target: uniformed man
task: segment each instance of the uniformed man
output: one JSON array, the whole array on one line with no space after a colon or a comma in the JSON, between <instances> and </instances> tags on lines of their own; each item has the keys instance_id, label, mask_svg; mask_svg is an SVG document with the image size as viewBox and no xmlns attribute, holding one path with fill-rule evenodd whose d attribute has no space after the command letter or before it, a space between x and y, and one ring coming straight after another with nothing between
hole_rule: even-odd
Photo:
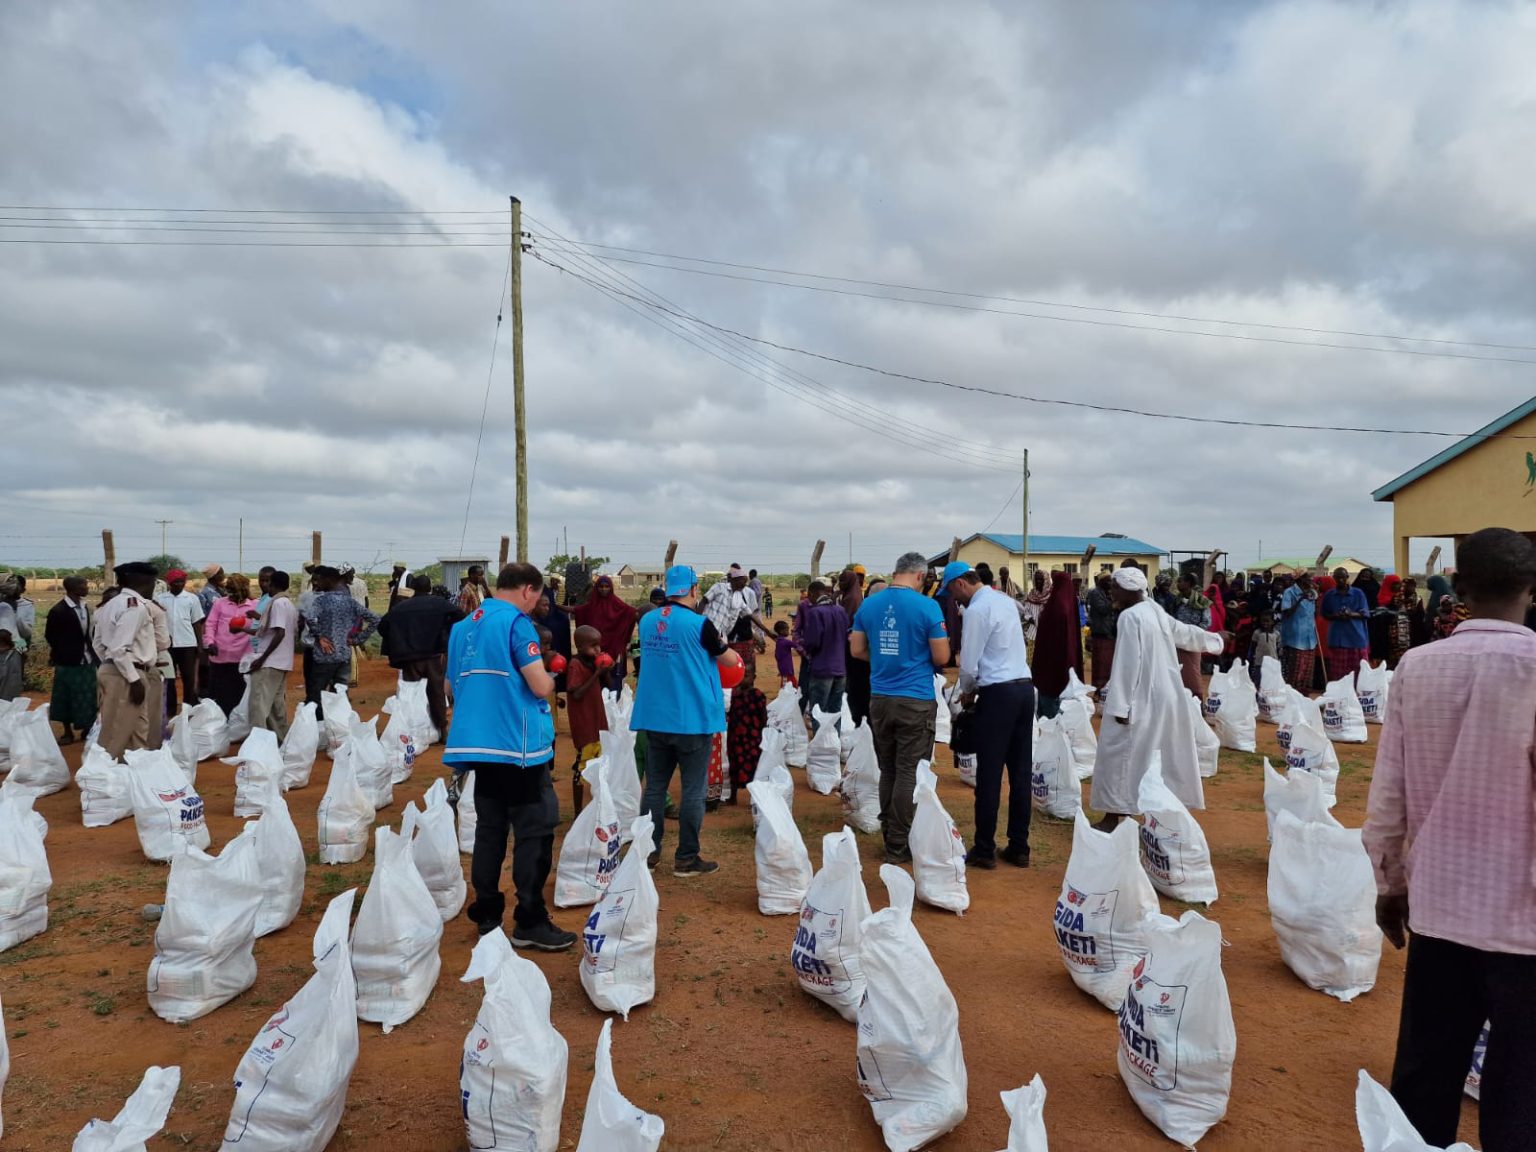
<instances>
[{"instance_id":1,"label":"uniformed man","mask_svg":"<svg viewBox=\"0 0 1536 1152\"><path fill-rule=\"evenodd\" d=\"M128 749L159 748L162 734L163 684L157 664L158 648L153 588L158 571L145 562L132 562L116 566L115 575L122 592L99 610L92 643L101 662L98 677L98 698L101 727L97 743L116 760Z\"/></svg>"}]
</instances>

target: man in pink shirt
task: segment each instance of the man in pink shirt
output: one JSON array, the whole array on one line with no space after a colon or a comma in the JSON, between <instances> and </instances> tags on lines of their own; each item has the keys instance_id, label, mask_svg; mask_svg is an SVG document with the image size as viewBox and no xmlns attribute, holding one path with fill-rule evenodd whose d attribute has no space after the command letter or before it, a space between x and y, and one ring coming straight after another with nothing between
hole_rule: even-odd
<instances>
[{"instance_id":1,"label":"man in pink shirt","mask_svg":"<svg viewBox=\"0 0 1536 1152\"><path fill-rule=\"evenodd\" d=\"M1371 787L1363 840L1378 874L1377 922L1396 948L1411 934L1391 1092L1427 1143L1440 1148L1456 1141L1464 1079L1484 1020L1490 1024L1481 1090L1480 1135L1484 1152L1536 1148L1536 917L1536 635L1522 625L1536 579L1536 543L1508 529L1486 529L1467 538L1456 550L1455 593L1471 614L1449 638L1407 652L1396 672Z\"/></svg>"}]
</instances>

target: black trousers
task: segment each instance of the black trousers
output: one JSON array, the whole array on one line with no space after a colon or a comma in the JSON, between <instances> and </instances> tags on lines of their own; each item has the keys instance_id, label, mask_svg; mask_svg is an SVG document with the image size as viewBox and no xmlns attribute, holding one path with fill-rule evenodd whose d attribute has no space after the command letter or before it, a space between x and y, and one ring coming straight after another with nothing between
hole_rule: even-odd
<instances>
[{"instance_id":1,"label":"black trousers","mask_svg":"<svg viewBox=\"0 0 1536 1152\"><path fill-rule=\"evenodd\" d=\"M177 695L178 685L181 693L181 702L194 706L200 702L198 687L199 649L195 647L170 647L169 655L175 670L175 679L166 678L165 684L170 716L174 716L179 710Z\"/></svg>"},{"instance_id":2,"label":"black trousers","mask_svg":"<svg viewBox=\"0 0 1536 1152\"><path fill-rule=\"evenodd\" d=\"M1391 1085L1392 1094L1427 1143L1440 1148L1456 1142L1465 1080L1477 1038L1485 1021L1491 1024L1480 1093L1480 1139L1483 1152L1522 1152L1536 1146L1536 1051L1529 1039L1536 1030L1536 956L1487 952L1428 936L1414 935L1410 938L1397 1049Z\"/></svg>"},{"instance_id":3,"label":"black trousers","mask_svg":"<svg viewBox=\"0 0 1536 1152\"><path fill-rule=\"evenodd\" d=\"M1010 847L1027 851L1031 817L1032 731L1035 707L1035 690L1029 679L981 687L969 717L968 732L977 757L974 852L987 859L996 855L996 832L1002 782L1006 770L1009 787L1007 834Z\"/></svg>"},{"instance_id":4,"label":"black trousers","mask_svg":"<svg viewBox=\"0 0 1536 1152\"><path fill-rule=\"evenodd\" d=\"M851 716L856 725L863 722L869 714L871 697L871 667L868 661L855 658L849 652L846 656L846 673L845 696L848 703ZM805 678L802 672L802 684Z\"/></svg>"},{"instance_id":5,"label":"black trousers","mask_svg":"<svg viewBox=\"0 0 1536 1152\"><path fill-rule=\"evenodd\" d=\"M303 667L306 702L316 704L316 719L322 722L324 718L321 694L348 683L350 676L350 659L337 662L322 662L315 658L312 651L304 650Z\"/></svg>"},{"instance_id":6,"label":"black trousers","mask_svg":"<svg viewBox=\"0 0 1536 1152\"><path fill-rule=\"evenodd\" d=\"M493 763L454 765L475 771L474 803L477 819L474 849L471 861L471 883L475 891L477 920L500 922L506 904L499 882L507 851L509 832L513 839L512 878L516 897L514 924L531 928L550 920L543 892L552 867L554 834L559 818L559 808L550 773L552 761L541 765L525 767Z\"/></svg>"},{"instance_id":7,"label":"black trousers","mask_svg":"<svg viewBox=\"0 0 1536 1152\"><path fill-rule=\"evenodd\" d=\"M240 673L239 663L218 663L210 661L207 666L207 677L201 684L204 694L213 698L228 717L238 705L246 690L246 677Z\"/></svg>"}]
</instances>

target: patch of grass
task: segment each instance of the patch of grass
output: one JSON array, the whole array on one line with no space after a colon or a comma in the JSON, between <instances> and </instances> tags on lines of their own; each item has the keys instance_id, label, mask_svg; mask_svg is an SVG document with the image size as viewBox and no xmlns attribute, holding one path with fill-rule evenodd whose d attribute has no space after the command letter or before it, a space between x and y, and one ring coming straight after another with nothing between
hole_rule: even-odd
<instances>
[{"instance_id":1,"label":"patch of grass","mask_svg":"<svg viewBox=\"0 0 1536 1152\"><path fill-rule=\"evenodd\" d=\"M100 996L95 999L91 1006L92 1012L98 1016L106 1016L111 1014L115 1009L115 1000L109 996Z\"/></svg>"}]
</instances>

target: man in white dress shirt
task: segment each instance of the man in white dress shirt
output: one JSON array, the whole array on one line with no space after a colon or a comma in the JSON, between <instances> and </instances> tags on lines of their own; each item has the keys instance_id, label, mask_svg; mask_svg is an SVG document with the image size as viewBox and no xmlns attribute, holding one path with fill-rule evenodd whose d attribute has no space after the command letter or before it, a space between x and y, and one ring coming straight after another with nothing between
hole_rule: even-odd
<instances>
[{"instance_id":1,"label":"man in white dress shirt","mask_svg":"<svg viewBox=\"0 0 1536 1152\"><path fill-rule=\"evenodd\" d=\"M97 612L92 643L102 664L98 672L98 694L101 725L97 743L114 759L120 759L126 750L160 747L163 695L157 661L157 641L151 596L157 571L146 563L134 562L117 566L115 574L122 591Z\"/></svg>"},{"instance_id":2,"label":"man in white dress shirt","mask_svg":"<svg viewBox=\"0 0 1536 1152\"><path fill-rule=\"evenodd\" d=\"M994 869L999 858L1018 867L1028 867L1031 811L1032 736L1035 696L1018 607L1012 598L991 588L969 564L959 560L945 567L941 583L964 609L959 684L962 702L970 711L969 721L977 762L974 844L967 855L967 866ZM996 830L1005 768L1010 789L1007 826L1008 846L1000 851L996 847Z\"/></svg>"},{"instance_id":3,"label":"man in white dress shirt","mask_svg":"<svg viewBox=\"0 0 1536 1152\"><path fill-rule=\"evenodd\" d=\"M170 658L175 670L175 678L166 684L171 714L178 710L175 681L180 680L182 700L189 705L197 705L200 701L197 672L203 647L202 637L205 614L201 598L186 589L187 573L179 568L166 573L167 591L156 598L156 602L164 609L170 631Z\"/></svg>"}]
</instances>

